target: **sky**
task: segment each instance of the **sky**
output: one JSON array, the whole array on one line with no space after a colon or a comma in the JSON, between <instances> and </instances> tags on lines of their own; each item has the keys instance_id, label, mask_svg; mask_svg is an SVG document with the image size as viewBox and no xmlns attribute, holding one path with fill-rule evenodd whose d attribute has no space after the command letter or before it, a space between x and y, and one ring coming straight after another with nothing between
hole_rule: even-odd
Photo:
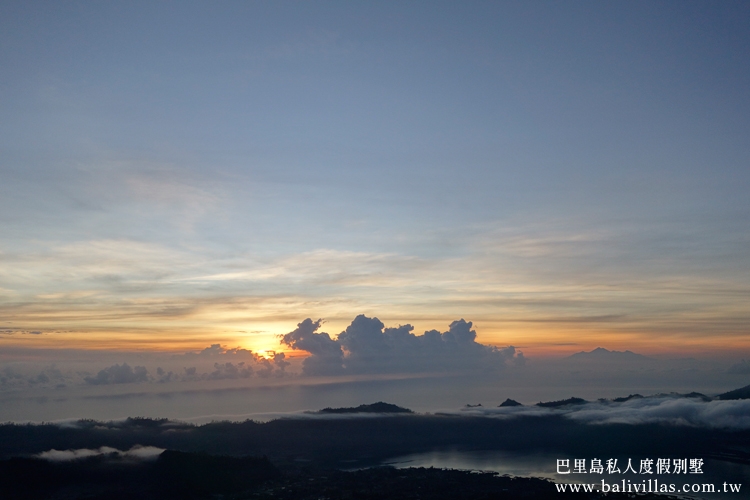
<instances>
[{"instance_id":1,"label":"sky","mask_svg":"<svg viewBox=\"0 0 750 500\"><path fill-rule=\"evenodd\" d=\"M188 2L6 2L0 8L0 363L15 371L33 362L50 369L83 360L100 363L75 376L81 385L129 359L131 371L141 356L180 356L219 346L220 354L242 351L250 363L275 362L273 370L298 371L322 359L326 376L419 372L420 363L454 370L444 363L454 321L471 322L463 353L495 359L498 365L557 358L599 347L660 358L724 360L725 368L750 356L750 97L750 6L745 2ZM361 317L379 322L357 357L342 334ZM424 333L435 329L442 344L431 351ZM148 366L147 380L157 381L156 366ZM300 338L302 324L318 326Z\"/></svg>"}]
</instances>

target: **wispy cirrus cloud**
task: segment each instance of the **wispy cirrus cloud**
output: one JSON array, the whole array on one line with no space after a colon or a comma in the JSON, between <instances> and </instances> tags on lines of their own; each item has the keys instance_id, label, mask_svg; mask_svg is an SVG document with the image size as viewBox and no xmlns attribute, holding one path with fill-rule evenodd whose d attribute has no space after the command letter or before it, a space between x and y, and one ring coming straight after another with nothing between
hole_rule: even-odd
<instances>
[{"instance_id":1,"label":"wispy cirrus cloud","mask_svg":"<svg viewBox=\"0 0 750 500\"><path fill-rule=\"evenodd\" d=\"M580 339L612 333L651 350L654 332L664 340L687 336L691 345L705 342L705 330L712 330L716 339L735 346L743 340L750 314L743 299L748 289L744 281L728 274L685 273L684 269L671 267L645 274L629 263L626 250L635 243L623 242L621 233L599 229L568 232L532 225L525 227L512 226L463 235L462 250L445 255L395 252L353 251L327 247L273 255L248 251L218 251L214 248L125 238L68 241L37 241L30 252L6 250L0 256L0 274L9 298L0 308L18 328L33 332L48 329L117 330L128 324L166 333L182 328L226 329L255 322L257 329L282 333L284 321L298 321L299 316L324 317L343 328L352 310L378 314L392 322L425 319L431 328L457 317L470 317L482 325L482 334L499 344L541 342L540 335L559 342L576 329Z\"/></svg>"}]
</instances>

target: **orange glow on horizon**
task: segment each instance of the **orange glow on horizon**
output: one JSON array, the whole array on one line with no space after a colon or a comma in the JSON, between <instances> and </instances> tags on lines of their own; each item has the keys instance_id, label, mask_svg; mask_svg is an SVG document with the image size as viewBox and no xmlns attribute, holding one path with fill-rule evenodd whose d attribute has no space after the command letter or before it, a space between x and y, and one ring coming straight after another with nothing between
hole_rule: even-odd
<instances>
[{"instance_id":1,"label":"orange glow on horizon","mask_svg":"<svg viewBox=\"0 0 750 500\"><path fill-rule=\"evenodd\" d=\"M474 322L474 328L477 332L477 342L498 347L514 346L529 358L550 358L565 357L577 352L590 351L598 347L616 351L628 350L648 356L700 357L734 355L750 352L750 338L733 335L689 336L671 332L609 330L585 324L547 325L543 328L527 323L507 323L482 320ZM2 335L2 346L29 349L57 349L98 351L157 352L183 353L200 351L216 343L227 349L240 348L250 350L265 358L272 358L273 353L283 352L288 357L307 357L307 352L290 349L280 343L280 336L296 328L296 322L279 321L240 330L208 331L199 327L187 328L112 329L108 330L46 331L41 334L19 333ZM349 324L349 320L325 323L321 330L329 333L333 338ZM413 329L416 336L431 328L445 331L447 326L439 327L444 321L434 321L430 324ZM380 319L388 326L394 326L405 322Z\"/></svg>"}]
</instances>

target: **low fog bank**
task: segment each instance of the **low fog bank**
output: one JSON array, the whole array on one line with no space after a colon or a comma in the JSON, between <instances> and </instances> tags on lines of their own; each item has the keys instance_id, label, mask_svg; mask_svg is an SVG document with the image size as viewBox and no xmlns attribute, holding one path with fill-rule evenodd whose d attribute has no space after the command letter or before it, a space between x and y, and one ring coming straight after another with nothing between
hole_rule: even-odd
<instances>
[{"instance_id":1,"label":"low fog bank","mask_svg":"<svg viewBox=\"0 0 750 500\"><path fill-rule=\"evenodd\" d=\"M480 416L503 419L557 415L581 423L598 425L607 424L626 424L631 425L654 424L743 430L750 429L750 400L715 400L707 401L699 397L686 397L682 395L657 395L655 396L634 398L623 402L604 400L563 405L554 408L538 406L484 407L466 407L454 412L444 412L447 414Z\"/></svg>"},{"instance_id":2,"label":"low fog bank","mask_svg":"<svg viewBox=\"0 0 750 500\"><path fill-rule=\"evenodd\" d=\"M93 457L102 457L126 459L137 460L149 460L154 459L162 453L164 449L151 446L146 446L136 445L128 450L119 450L107 446L103 446L97 449L87 449L89 448L60 450L52 449L35 455L35 458L56 462L61 462L85 459Z\"/></svg>"}]
</instances>

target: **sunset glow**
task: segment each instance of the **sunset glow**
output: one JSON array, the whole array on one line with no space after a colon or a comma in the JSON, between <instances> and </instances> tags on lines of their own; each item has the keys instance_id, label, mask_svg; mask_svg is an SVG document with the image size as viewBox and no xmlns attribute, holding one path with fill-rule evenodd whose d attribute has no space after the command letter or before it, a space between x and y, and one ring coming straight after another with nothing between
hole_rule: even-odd
<instances>
[{"instance_id":1,"label":"sunset glow","mask_svg":"<svg viewBox=\"0 0 750 500\"><path fill-rule=\"evenodd\" d=\"M202 397L214 389L287 385L263 405L296 411L318 404L322 395L293 388L314 379L340 396L355 399L368 380L409 381L371 386L390 394L429 398L424 408L465 400L458 380L482 394L570 395L576 389L605 392L692 389L728 391L750 371L750 341L750 117L747 6L737 3L442 3L363 3L233 2L212 4L8 2L0 6L0 317L0 398L102 398L102 416L132 409L107 397L157 393L187 401L183 416L221 413ZM9 419L52 410L21 402L8 405ZM579 370L569 356L585 351L592 366ZM633 367L600 361L597 356L633 359ZM440 376L456 381L455 391L442 394ZM225 411L244 412L229 395Z\"/></svg>"}]
</instances>

